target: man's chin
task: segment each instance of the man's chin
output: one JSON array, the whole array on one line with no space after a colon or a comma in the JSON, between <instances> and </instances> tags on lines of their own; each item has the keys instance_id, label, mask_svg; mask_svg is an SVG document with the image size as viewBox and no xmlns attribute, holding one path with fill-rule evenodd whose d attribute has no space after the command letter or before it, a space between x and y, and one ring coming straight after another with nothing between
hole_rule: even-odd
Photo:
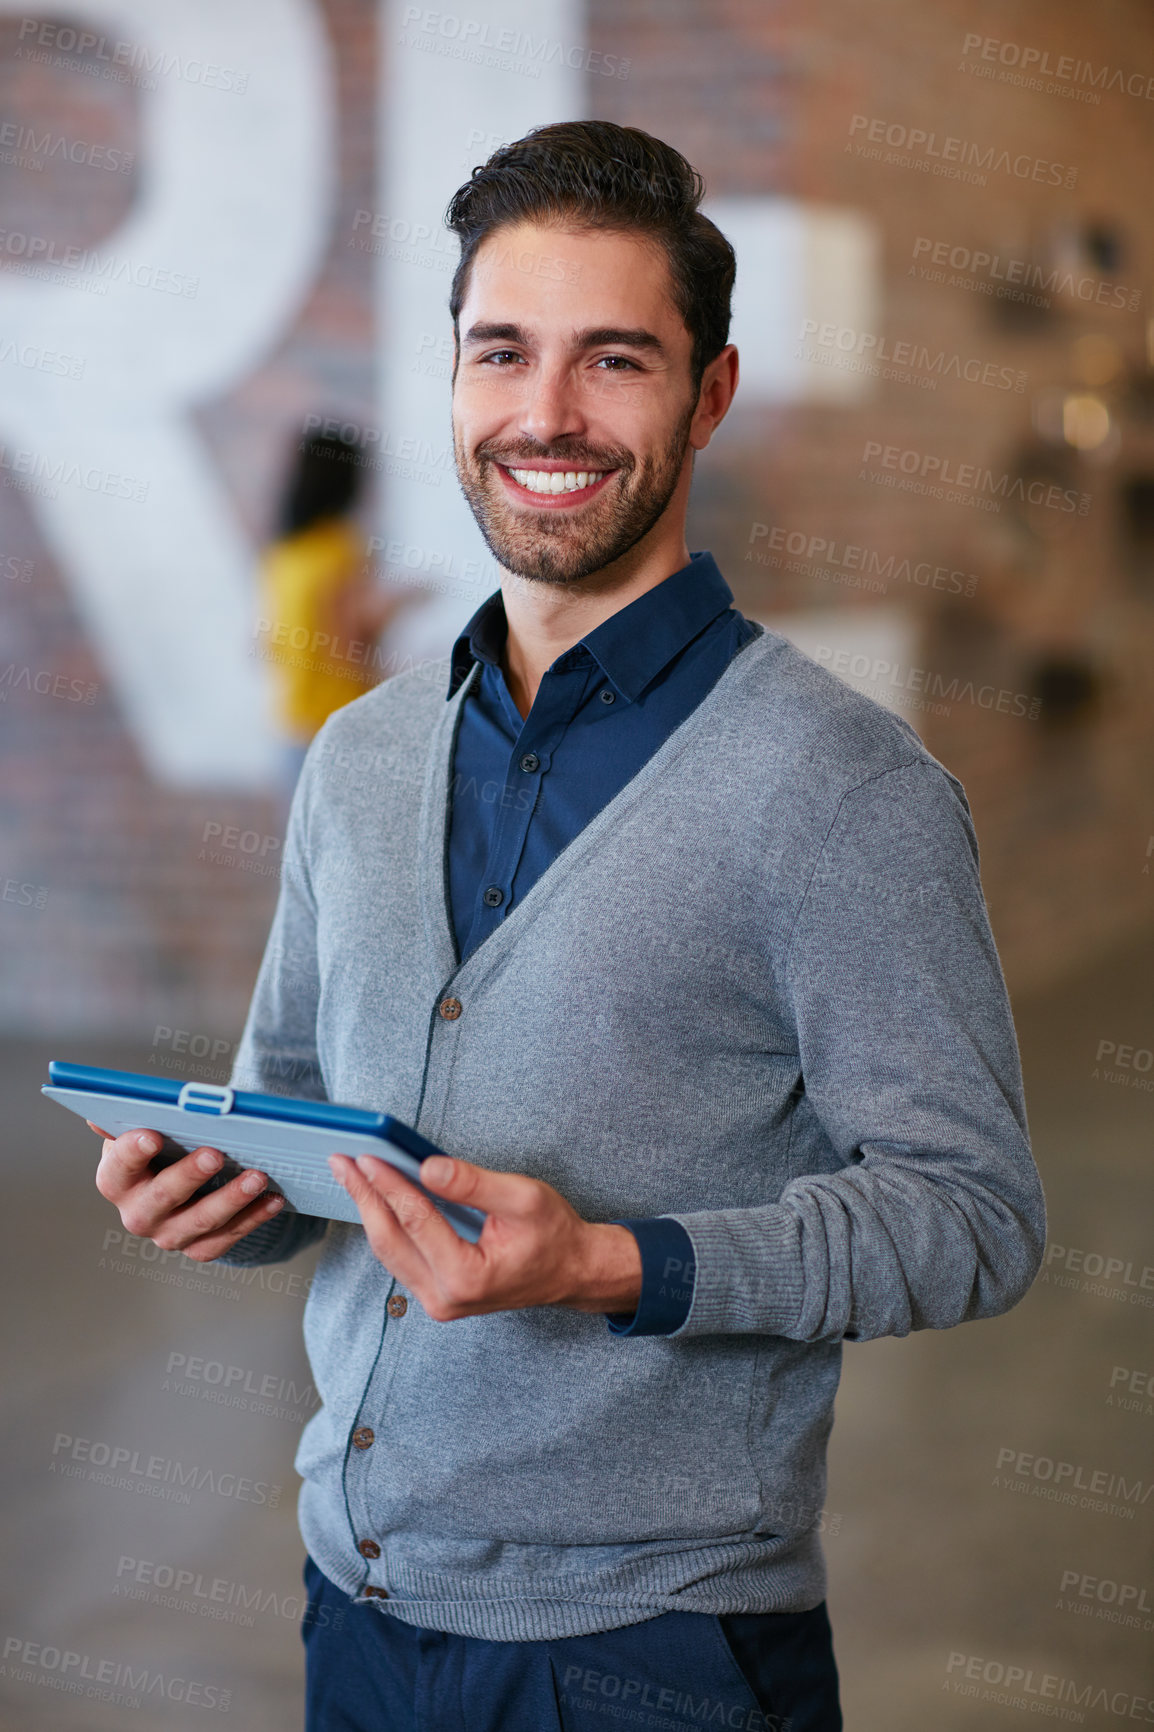
<instances>
[{"instance_id":1,"label":"man's chin","mask_svg":"<svg viewBox=\"0 0 1154 1732\"><path fill-rule=\"evenodd\" d=\"M613 505L603 496L570 514L553 511L526 513L513 509L492 490L476 485L463 487L480 532L492 556L503 569L523 580L562 588L576 586L620 561L654 527L668 503L668 495L653 505L640 522L636 502L630 507L622 500Z\"/></svg>"},{"instance_id":2,"label":"man's chin","mask_svg":"<svg viewBox=\"0 0 1154 1732\"><path fill-rule=\"evenodd\" d=\"M588 530L554 517L531 529L520 523L496 522L491 514L483 532L491 553L505 570L528 581L564 586L578 583L602 568L617 555L614 549L591 544Z\"/></svg>"},{"instance_id":3,"label":"man's chin","mask_svg":"<svg viewBox=\"0 0 1154 1732\"><path fill-rule=\"evenodd\" d=\"M597 557L591 564L588 556L575 553L569 558L559 557L556 549L529 549L491 544L491 548L500 565L510 573L526 581L563 587L575 585L602 568L606 561Z\"/></svg>"}]
</instances>

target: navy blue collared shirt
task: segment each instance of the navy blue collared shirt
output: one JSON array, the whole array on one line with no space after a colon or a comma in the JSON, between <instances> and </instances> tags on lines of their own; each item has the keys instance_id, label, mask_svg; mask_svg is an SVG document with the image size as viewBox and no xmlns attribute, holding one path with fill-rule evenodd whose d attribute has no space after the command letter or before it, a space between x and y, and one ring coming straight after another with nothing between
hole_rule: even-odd
<instances>
[{"instance_id":1,"label":"navy blue collared shirt","mask_svg":"<svg viewBox=\"0 0 1154 1732\"><path fill-rule=\"evenodd\" d=\"M697 552L690 563L604 621L547 668L527 717L521 717L501 670L508 625L500 590L491 595L474 614L452 647L449 699L478 660L480 679L463 704L452 768L448 857L450 905L458 957L462 962L504 920L558 855L624 786L700 703L738 650L756 634L756 628L732 606L733 594L709 552ZM609 1314L609 1328L620 1334L670 1334L687 1317L693 1293L694 1261L690 1237L676 1220L657 1217L622 1221L637 1237L642 1259L642 1289L636 1314Z\"/></svg>"}]
</instances>

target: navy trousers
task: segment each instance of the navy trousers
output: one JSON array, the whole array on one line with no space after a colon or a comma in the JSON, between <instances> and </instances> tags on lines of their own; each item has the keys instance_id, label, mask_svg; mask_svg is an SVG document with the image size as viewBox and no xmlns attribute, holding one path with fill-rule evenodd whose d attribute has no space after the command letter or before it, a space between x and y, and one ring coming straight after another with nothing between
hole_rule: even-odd
<instances>
[{"instance_id":1,"label":"navy trousers","mask_svg":"<svg viewBox=\"0 0 1154 1732\"><path fill-rule=\"evenodd\" d=\"M703 1725L743 1732L842 1732L830 1627L824 1604L804 1613L711 1615L673 1611L636 1624L584 1636L544 1641L491 1641L416 1627L365 1603L353 1602L308 1559L303 1573L310 1603L301 1628L306 1650L306 1732L599 1732L613 1722L640 1732L701 1732Z\"/></svg>"}]
</instances>

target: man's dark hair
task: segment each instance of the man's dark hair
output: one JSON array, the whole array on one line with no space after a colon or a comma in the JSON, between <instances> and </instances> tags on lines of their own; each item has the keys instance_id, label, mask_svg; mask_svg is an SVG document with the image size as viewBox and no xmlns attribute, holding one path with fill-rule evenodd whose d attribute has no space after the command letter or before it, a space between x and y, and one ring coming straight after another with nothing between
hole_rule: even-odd
<instances>
[{"instance_id":1,"label":"man's dark hair","mask_svg":"<svg viewBox=\"0 0 1154 1732\"><path fill-rule=\"evenodd\" d=\"M673 300L692 338L691 375L695 398L706 366L727 345L736 261L732 246L698 206L706 188L702 177L675 148L641 130L592 119L537 126L519 140L498 148L452 197L444 220L461 241L461 255L451 286L449 305L456 334L474 256L480 243L499 226L527 220L569 227L640 233L661 244L669 262Z\"/></svg>"},{"instance_id":2,"label":"man's dark hair","mask_svg":"<svg viewBox=\"0 0 1154 1732\"><path fill-rule=\"evenodd\" d=\"M322 521L343 516L350 510L360 491L362 475L358 465L359 453L355 442L336 435L315 435L298 441L281 500L277 522L277 535L288 536L299 533Z\"/></svg>"}]
</instances>

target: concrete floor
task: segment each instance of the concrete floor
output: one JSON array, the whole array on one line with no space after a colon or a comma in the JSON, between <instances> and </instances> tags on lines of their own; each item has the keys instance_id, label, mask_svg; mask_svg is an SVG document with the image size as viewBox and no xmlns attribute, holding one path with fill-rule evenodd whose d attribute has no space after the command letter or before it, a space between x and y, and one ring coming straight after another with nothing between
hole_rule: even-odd
<instances>
[{"instance_id":1,"label":"concrete floor","mask_svg":"<svg viewBox=\"0 0 1154 1732\"><path fill-rule=\"evenodd\" d=\"M1050 1205L1048 1273L1009 1317L945 1332L848 1347L833 1439L827 1517L830 1602L850 1732L930 1732L1024 1726L1039 1709L1094 1728L1154 1716L1133 1698L1153 1697L1154 1570L1151 1554L1154 1400L1130 1393L1129 1373L1154 1373L1151 1249L1150 1168L1154 1098L1135 1069L1093 1072L1099 1041L1154 1048L1154 944L1136 945L1061 990L1016 1007L1034 1142ZM116 1216L91 1187L96 1139L36 1093L50 1056L147 1069L147 1052L87 1043L60 1051L9 1041L2 1053L9 1228L3 1265L5 1598L0 1659L0 1727L6 1732L160 1732L204 1723L211 1702L246 1732L288 1732L301 1724L300 1561L291 1457L312 1397L300 1336L304 1286L316 1253L245 1283L233 1272L125 1253ZM1105 1511L1052 1501L1018 1453L1124 1479ZM181 1353L241 1368L249 1392L222 1406L218 1387L169 1372ZM175 1501L171 1462L213 1480ZM238 1489L214 1478L231 1470L253 1482ZM127 1451L127 1468L110 1469L114 1450ZM260 1486L283 1487L275 1510ZM1116 1622L1120 1597L1135 1623Z\"/></svg>"},{"instance_id":2,"label":"concrete floor","mask_svg":"<svg viewBox=\"0 0 1154 1732\"><path fill-rule=\"evenodd\" d=\"M1019 1307L1001 1319L847 1347L830 1454L829 1508L845 1512L842 1530L829 1540L830 1606L851 1732L920 1732L1019 1727L1054 1705L1090 1727L1154 1721L1154 1686L1154 1399L1134 1397L1116 1376L1120 1370L1154 1375L1154 1235L1151 1230L1154 1075L1094 1065L1100 1042L1154 1049L1154 944L1146 942L1036 1001L1015 1005L1033 1145L1048 1199L1048 1250L1043 1273ZM1054 1482L1036 1478L1032 1461L999 1463L1000 1451L1071 1466L1063 1481L1090 1485L1095 1471L1121 1477L1131 1495L1108 1499L1119 1513L1069 1506L1046 1496ZM1122 1610L1138 1624L1112 1621L1120 1606L1109 1585L1139 1589ZM1033 1675L1032 1692L1003 1682L1012 1666ZM1100 1258L1121 1264L1106 1281Z\"/></svg>"}]
</instances>

